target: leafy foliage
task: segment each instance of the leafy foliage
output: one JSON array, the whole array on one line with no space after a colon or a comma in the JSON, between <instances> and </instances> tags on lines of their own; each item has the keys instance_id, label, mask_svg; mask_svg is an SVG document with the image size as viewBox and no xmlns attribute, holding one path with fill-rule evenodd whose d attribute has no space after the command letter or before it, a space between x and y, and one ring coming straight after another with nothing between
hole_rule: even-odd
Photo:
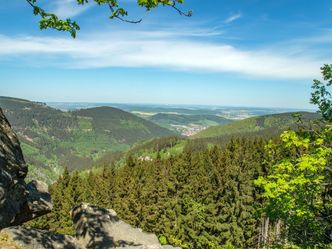
<instances>
[{"instance_id":1,"label":"leafy foliage","mask_svg":"<svg viewBox=\"0 0 332 249\"><path fill-rule=\"evenodd\" d=\"M320 69L322 70L323 78L326 82L322 82L318 80L314 80L314 82L312 88L313 90L311 99L311 103L317 105L321 114L326 121L332 122L332 97L331 93L332 81L332 65L325 65Z\"/></svg>"},{"instance_id":2,"label":"leafy foliage","mask_svg":"<svg viewBox=\"0 0 332 249\"><path fill-rule=\"evenodd\" d=\"M332 133L332 126L327 126L324 130L318 133L303 133L292 131L286 131L281 136L282 143L278 145L270 143L268 147L270 157L271 169L267 177L259 177L255 184L263 187L264 191L263 196L267 201L266 212L269 217L275 220L282 220L284 224L288 227L287 237L298 244L302 245L306 247L315 245L323 241L329 242L332 238L329 238L329 234L332 230L331 219L328 215L332 210L332 200L330 195L331 181L331 177L327 168L331 163L332 153L331 143ZM285 155L284 157L276 156L277 155Z\"/></svg>"},{"instance_id":3,"label":"leafy foliage","mask_svg":"<svg viewBox=\"0 0 332 249\"><path fill-rule=\"evenodd\" d=\"M317 246L325 248L327 244L332 242L332 171L331 167L332 157L332 126L330 122L332 121L332 107L331 94L328 87L332 85L332 66L326 65L322 68L323 78L328 82L325 84L317 80L314 80L311 103L317 105L322 116L322 121L316 125L306 126L302 123L297 131L286 131L281 136L282 143L278 144L270 143L268 147L270 158L271 168L268 175L259 177L255 184L263 188L263 196L266 200L265 212L267 216L275 220L282 221L285 227L284 232L285 239L289 240L304 248L313 248Z\"/></svg>"}]
</instances>

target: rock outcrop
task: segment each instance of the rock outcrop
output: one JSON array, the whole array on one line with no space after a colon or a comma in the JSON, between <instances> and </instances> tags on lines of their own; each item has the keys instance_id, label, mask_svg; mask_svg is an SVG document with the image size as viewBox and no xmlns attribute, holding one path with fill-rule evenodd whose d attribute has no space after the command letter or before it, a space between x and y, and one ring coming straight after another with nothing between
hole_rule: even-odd
<instances>
[{"instance_id":1,"label":"rock outcrop","mask_svg":"<svg viewBox=\"0 0 332 249\"><path fill-rule=\"evenodd\" d=\"M87 204L82 204L72 209L72 217L76 230L76 237L56 234L46 231L34 229L30 229L17 226L4 229L0 231L0 248L13 249L74 249L180 249L167 245L161 246L156 235L143 232L139 229L133 227L119 219L119 218L114 210L101 208ZM3 248L1 243L7 246ZM5 238L2 243L1 237Z\"/></svg>"},{"instance_id":2,"label":"rock outcrop","mask_svg":"<svg viewBox=\"0 0 332 249\"><path fill-rule=\"evenodd\" d=\"M11 227L1 230L0 235L0 248L3 249L84 249L84 247L81 247L75 238L71 236L55 234L50 232L46 231L15 226L16 227Z\"/></svg>"},{"instance_id":3,"label":"rock outcrop","mask_svg":"<svg viewBox=\"0 0 332 249\"><path fill-rule=\"evenodd\" d=\"M51 211L52 205L50 196L47 192L47 187L45 184L36 181L26 184L24 180L28 171L17 136L13 131L8 121L0 108L0 229L13 225L20 224Z\"/></svg>"},{"instance_id":4,"label":"rock outcrop","mask_svg":"<svg viewBox=\"0 0 332 249\"><path fill-rule=\"evenodd\" d=\"M139 229L133 228L128 224L119 219L115 211L110 209L106 209L87 204L82 204L72 209L72 217L76 230L76 237L80 244L87 248L109 249L113 248L142 249L170 249L175 247L169 246L161 246L156 235L143 232Z\"/></svg>"}]
</instances>

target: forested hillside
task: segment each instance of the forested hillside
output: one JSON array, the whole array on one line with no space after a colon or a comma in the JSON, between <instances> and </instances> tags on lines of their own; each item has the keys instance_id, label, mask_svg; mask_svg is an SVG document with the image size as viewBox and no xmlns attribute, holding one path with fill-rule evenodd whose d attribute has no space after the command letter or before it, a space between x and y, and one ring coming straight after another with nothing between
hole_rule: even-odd
<instances>
[{"instance_id":1,"label":"forested hillside","mask_svg":"<svg viewBox=\"0 0 332 249\"><path fill-rule=\"evenodd\" d=\"M152 160L142 160L137 157L129 155L123 167L117 168L111 165L96 173L90 172L70 174L66 171L51 188L52 195L54 199L54 212L29 224L35 227L62 233L73 233L72 223L69 214L71 207L77 203L84 202L92 203L117 210L120 217L132 225L157 234L161 243L176 245L185 249L246 248L260 248L265 243L277 242L281 235L282 224L276 219L267 219L264 215L265 200L262 195L262 188L254 183L260 177L266 177L270 170L270 153L266 150L267 140L260 138L231 139L227 144L216 145L208 149L203 147L192 151L189 149L184 152L166 159L156 158ZM332 228L327 215L320 217L323 233L316 237L312 243L320 244L322 248L328 248L325 244L329 243L329 238L324 236L330 233ZM296 229L289 231L288 237L296 239L290 241L300 245L304 241L295 237L302 233ZM285 151L273 156L275 160L284 156L291 157L295 156L297 151ZM180 141L174 138L167 141L163 140L165 148ZM314 248L293 246L284 248ZM150 146L157 145L150 142Z\"/></svg>"},{"instance_id":2,"label":"forested hillside","mask_svg":"<svg viewBox=\"0 0 332 249\"><path fill-rule=\"evenodd\" d=\"M292 160L304 167L311 167L311 163L324 163L330 152L317 151L317 158L307 159L316 143L330 148L331 137L330 130L326 130L326 134L310 144L310 139L301 139L302 134L314 131L317 137L326 124L318 122L319 114L303 113L296 117L289 113L252 118L223 126L228 128L214 136L188 139L183 137L169 136L138 143L126 153L118 153L111 150L101 151L111 142L129 146L135 142L134 136L142 139L152 133L162 136L164 129L138 117L114 108L102 107L76 111L67 113L52 109L47 119L39 119L39 115L50 108L43 104L7 98L7 114L11 114L8 105L12 100L21 118L28 113L31 127L21 128L22 124L29 123L23 118L19 119L17 130L23 141L23 146L37 147L38 153L45 152L38 142L40 137L45 138L45 148L50 148L49 154L53 152L49 145L61 146L65 150L69 148L79 148L81 152L90 155L90 160L99 167L95 170L76 171L70 174L67 169L50 188L54 203L54 208L52 213L29 223L32 227L50 230L57 233L70 234L74 232L70 215L71 208L76 204L87 202L116 210L120 217L132 225L157 234L161 243L174 245L189 249L259 248L263 244L269 244L273 248L282 242L280 238L285 236L289 239L288 243L291 248L312 248L314 244L326 249L331 240L330 235L332 231L329 201L329 185L324 185L321 190L315 189L315 207L310 213L312 221L305 219L307 213L299 213L288 226L270 205L267 198L266 189L273 189L270 182L277 177L293 177L296 167L289 173L273 176L275 163L279 161ZM291 184L296 185L294 198L298 198L297 189L311 187L311 182L304 177L314 177L309 168L305 168L304 173L300 173L300 179L278 187L276 191ZM53 128L52 137L47 133L53 123L53 114L59 121L64 117L67 125ZM314 182L325 180L320 176ZM303 163L296 158L303 156ZM37 113L31 113L31 109L37 109ZM307 228L302 224L309 222ZM285 129L291 130L283 133ZM307 199L304 203L307 207Z\"/></svg>"},{"instance_id":3,"label":"forested hillside","mask_svg":"<svg viewBox=\"0 0 332 249\"><path fill-rule=\"evenodd\" d=\"M51 108L44 104L20 99L4 97L0 97L0 106L8 118L19 137L21 142L25 158L29 165L29 169L30 175L38 179L42 179L48 182L56 179L62 171L65 166L71 169L84 169L92 166L94 162L103 156L107 153L114 153L129 149L133 144L142 140L165 136L172 135L173 133L150 122L118 109L107 107L103 107L77 111L78 112L64 112Z\"/></svg>"},{"instance_id":4,"label":"forested hillside","mask_svg":"<svg viewBox=\"0 0 332 249\"><path fill-rule=\"evenodd\" d=\"M37 105L38 112L32 114L31 129L25 128L17 129L23 140L23 146L36 146L40 136L48 138L45 145L52 141L57 147L57 142L61 141L61 145L65 144L68 134L72 135L71 145L75 146L85 153L91 153L90 149L96 149L94 163L100 166L97 170L77 171L71 174L66 170L50 188L54 203L53 212L27 224L36 228L46 229L57 233L70 234L74 232L70 215L71 208L76 204L87 202L116 210L120 217L132 225L157 234L162 244L168 243L186 249L260 248L261 244L279 244L284 231L287 231L288 242L295 248L311 248L316 244L323 248L330 242L331 224L330 214L328 187L321 190L328 195L316 194L320 208L312 212L315 222L303 230L296 226L304 227L301 219L291 223L292 229L288 230L278 215L274 217L269 208L266 196L264 183L270 189L268 180L273 170L276 161L286 158L292 160L303 155L306 159L310 140L297 140L289 135L297 132L306 134L306 126L320 116L315 114L302 113L301 122L296 122L299 118L292 118L292 114L284 114L260 117L237 122L225 126L240 124L240 132L230 133L214 137L187 139L174 136L155 139L138 144L127 153L118 155L115 160L110 160L112 154L111 150L103 154L98 151L98 140L107 142L112 141L134 143L133 137L137 135L140 139L152 133L162 135L162 128L136 117L117 109L103 107L66 113L52 109L58 120L65 116L68 126L63 126L51 136L47 135L48 123L52 124L52 115L39 121L38 114L50 108L42 104L32 103L27 107L16 107L16 111L23 116ZM330 132L316 141L330 147ZM319 131L325 125L314 122L310 129ZM303 148L285 148L283 142L292 147L292 141L298 146L307 143ZM9 99L7 103L13 101L18 106L29 103L25 101ZM279 139L282 130L291 128L290 132L286 133ZM242 132L243 123L253 125ZM80 140L74 135L86 133ZM136 130L126 137L128 129ZM37 147L38 153L43 152L42 147ZM319 157L330 154L320 152ZM18 124L26 123L23 118ZM26 132L32 130L29 138ZM272 138L274 145L268 141ZM117 131L117 136L111 137ZM323 159L316 160L325 163Z\"/></svg>"},{"instance_id":5,"label":"forested hillside","mask_svg":"<svg viewBox=\"0 0 332 249\"><path fill-rule=\"evenodd\" d=\"M270 130L276 133L287 129L293 126L299 119L299 114L303 122L306 122L318 119L320 118L320 115L316 113L304 112L300 112L298 113L289 113L275 114L269 115L250 118L223 125L211 127L193 136L193 138L205 138L226 136L239 135L244 134L257 133L262 132L266 130Z\"/></svg>"},{"instance_id":6,"label":"forested hillside","mask_svg":"<svg viewBox=\"0 0 332 249\"><path fill-rule=\"evenodd\" d=\"M122 143L127 144L132 144L140 140L145 140L156 137L161 137L167 135L172 135L173 133L151 122L145 120L134 115L116 108L108 107L100 107L96 108L84 109L72 112L75 116L84 117L91 120L90 125L92 129L98 133L108 133L113 138Z\"/></svg>"},{"instance_id":7,"label":"forested hillside","mask_svg":"<svg viewBox=\"0 0 332 249\"><path fill-rule=\"evenodd\" d=\"M81 176L76 173L71 176L66 172L51 188L55 206L52 214L33 223L37 227L62 233L73 231L70 220L69 213L71 206L82 201L89 202L116 210L122 218L134 226L141 227L146 231L152 231L158 234L161 240L186 248L198 249L215 248L228 244L232 244L239 248L247 248L258 243L258 227L260 223L256 218L256 209L260 206L259 191L254 185L254 179L265 173L264 154L264 148L265 142L261 139L250 140L240 139L231 141L226 148L215 147L197 152L188 152L163 160L143 161L133 157L128 157L126 164L123 168L117 169L110 167L97 174L89 173Z\"/></svg>"},{"instance_id":8,"label":"forested hillside","mask_svg":"<svg viewBox=\"0 0 332 249\"><path fill-rule=\"evenodd\" d=\"M179 136L175 137L166 137L149 141L142 142L128 151L128 153L138 157L155 158L158 156L162 158L168 158L173 155L177 155L185 151L195 151L210 148L216 145L224 146L234 138L244 138L251 139L258 138L267 140L278 137L284 130L297 128L299 124L299 117L293 117L299 114L302 122L308 124L318 119L320 115L316 113L284 113L245 119L228 124L212 127L198 134L188 138Z\"/></svg>"}]
</instances>

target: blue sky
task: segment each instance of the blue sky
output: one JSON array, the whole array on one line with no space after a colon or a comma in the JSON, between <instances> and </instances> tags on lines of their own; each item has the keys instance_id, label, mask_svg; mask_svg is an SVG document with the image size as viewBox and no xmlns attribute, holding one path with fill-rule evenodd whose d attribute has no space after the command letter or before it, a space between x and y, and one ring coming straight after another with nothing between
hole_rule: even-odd
<instances>
[{"instance_id":1,"label":"blue sky","mask_svg":"<svg viewBox=\"0 0 332 249\"><path fill-rule=\"evenodd\" d=\"M193 10L194 15L190 18L182 17L170 8L159 8L148 13L136 6L134 0L123 0L124 5L129 11L130 19L144 18L141 24L130 24L108 19L108 9L91 4L85 7L77 7L74 0L38 0L46 9L54 12L63 17L69 17L77 21L82 27L76 40L71 39L69 34L53 31L39 31L38 26L38 19L32 15L32 11L24 0L12 0L0 6L0 95L19 97L38 101L105 102L214 105L309 108L311 79L320 78L320 67L325 63L331 63L332 21L332 1L326 0L205 0L189 0L180 8Z\"/></svg>"}]
</instances>

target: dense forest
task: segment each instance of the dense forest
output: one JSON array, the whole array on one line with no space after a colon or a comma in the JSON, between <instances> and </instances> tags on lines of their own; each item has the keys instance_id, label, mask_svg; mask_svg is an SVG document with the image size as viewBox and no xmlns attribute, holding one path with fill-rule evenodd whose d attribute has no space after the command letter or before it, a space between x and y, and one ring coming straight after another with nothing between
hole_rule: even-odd
<instances>
[{"instance_id":1,"label":"dense forest","mask_svg":"<svg viewBox=\"0 0 332 249\"><path fill-rule=\"evenodd\" d=\"M259 190L254 184L254 179L266 172L264 149L264 141L260 139L248 140L247 139L232 140L225 148L216 146L210 150L191 153L187 152L180 155L166 160L142 161L128 156L126 166L117 170L111 167L103 169L102 173L81 175L75 173L71 175L67 172L50 188L54 199L54 211L48 217L44 217L37 221L34 225L62 233L71 232L73 228L70 223L69 213L72 206L83 201L110 208L116 210L122 218L131 224L144 230L157 233L161 240L186 248L217 248L228 243L240 248L251 247L259 243L257 226L261 223L257 220L257 210L261 205Z\"/></svg>"},{"instance_id":2,"label":"dense forest","mask_svg":"<svg viewBox=\"0 0 332 249\"><path fill-rule=\"evenodd\" d=\"M61 233L74 233L70 217L70 211L73 206L82 202L87 202L116 210L121 217L132 225L157 234L162 243L168 243L190 249L221 248L259 248L266 244L281 243L282 232L285 225L278 219L266 219L264 208L266 200L262 195L262 188L254 182L260 176L267 176L271 167L271 153L266 150L267 140L263 138L248 138L231 139L227 144L217 145L209 149L197 144L179 155L164 159L157 158L152 161L145 161L128 155L125 167L115 168L111 165L96 173L89 172L81 173L76 172L70 175L67 170L50 189L54 199L54 209L52 213L35 221L29 225ZM320 225L325 229L318 235L312 235L310 239L311 243L304 247L303 233L297 229L288 232L289 243L305 248L315 245L320 245L320 248L328 248L326 244L331 242L332 223L329 214L332 207L324 206L325 215L321 216ZM296 152L283 151L276 157L295 156ZM174 143L176 139L170 138L170 144Z\"/></svg>"}]
</instances>

